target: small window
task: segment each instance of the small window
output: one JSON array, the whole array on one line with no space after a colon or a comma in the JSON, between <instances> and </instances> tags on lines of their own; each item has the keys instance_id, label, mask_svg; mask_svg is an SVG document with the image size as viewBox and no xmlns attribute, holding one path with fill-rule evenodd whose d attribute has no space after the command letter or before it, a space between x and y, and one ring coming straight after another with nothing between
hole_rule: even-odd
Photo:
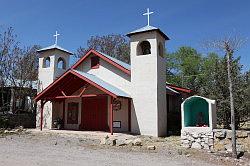
<instances>
[{"instance_id":1,"label":"small window","mask_svg":"<svg viewBox=\"0 0 250 166\"><path fill-rule=\"evenodd\" d=\"M92 69L96 69L99 68L99 61L100 61L98 56L93 56L95 57L91 57L91 67Z\"/></svg>"},{"instance_id":2,"label":"small window","mask_svg":"<svg viewBox=\"0 0 250 166\"><path fill-rule=\"evenodd\" d=\"M151 54L151 46L149 42L147 41L142 41L138 46L137 50L137 54L140 55L144 55Z\"/></svg>"},{"instance_id":3,"label":"small window","mask_svg":"<svg viewBox=\"0 0 250 166\"><path fill-rule=\"evenodd\" d=\"M59 59L58 57L57 68L60 69L66 69L66 65L64 59L60 57Z\"/></svg>"},{"instance_id":4,"label":"small window","mask_svg":"<svg viewBox=\"0 0 250 166\"><path fill-rule=\"evenodd\" d=\"M159 42L158 47L159 56L164 57L164 52L162 43L160 43Z\"/></svg>"},{"instance_id":5,"label":"small window","mask_svg":"<svg viewBox=\"0 0 250 166\"><path fill-rule=\"evenodd\" d=\"M45 59L44 57L43 68L49 68L50 66L50 57L46 57Z\"/></svg>"}]
</instances>

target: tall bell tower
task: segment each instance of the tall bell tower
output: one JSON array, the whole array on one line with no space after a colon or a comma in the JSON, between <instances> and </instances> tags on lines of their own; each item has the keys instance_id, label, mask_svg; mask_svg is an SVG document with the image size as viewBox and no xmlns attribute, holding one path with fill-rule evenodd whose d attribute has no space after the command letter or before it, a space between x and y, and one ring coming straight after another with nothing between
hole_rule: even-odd
<instances>
[{"instance_id":1,"label":"tall bell tower","mask_svg":"<svg viewBox=\"0 0 250 166\"><path fill-rule=\"evenodd\" d=\"M56 79L62 75L69 67L69 63L70 57L73 53L70 52L57 45L57 37L59 34L58 35L56 31L55 38L56 36L55 44L52 45L41 49L36 51L39 53L39 59L38 80L38 93L39 93L47 87ZM49 128L49 130L52 126L51 121L52 123L52 102L47 102L44 106L44 118L43 127L45 128ZM38 106L36 120L36 126L39 127L40 123L40 112L39 114L40 108L40 103L39 101ZM46 122L45 119L49 119L49 122Z\"/></svg>"},{"instance_id":2,"label":"tall bell tower","mask_svg":"<svg viewBox=\"0 0 250 166\"><path fill-rule=\"evenodd\" d=\"M148 10L147 13L143 14L148 16L148 25L144 27L126 34L130 39L131 68L131 82L133 91L131 93L133 100L134 113L132 113L132 119L138 119L136 120L132 120L132 132L139 133L144 135L163 136L167 134L167 121L166 98L166 65L164 55L165 45L165 41L169 39L160 29L149 25L149 15L153 13Z\"/></svg>"}]
</instances>

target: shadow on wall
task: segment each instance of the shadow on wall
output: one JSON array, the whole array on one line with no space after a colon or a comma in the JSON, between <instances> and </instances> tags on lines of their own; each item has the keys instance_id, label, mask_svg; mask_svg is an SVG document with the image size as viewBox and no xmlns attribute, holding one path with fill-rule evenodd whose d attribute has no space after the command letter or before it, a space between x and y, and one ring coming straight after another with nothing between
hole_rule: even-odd
<instances>
[{"instance_id":1,"label":"shadow on wall","mask_svg":"<svg viewBox=\"0 0 250 166\"><path fill-rule=\"evenodd\" d=\"M133 100L131 100L131 132L132 134L136 134L140 135L141 133L138 122L136 112L135 112Z\"/></svg>"}]
</instances>

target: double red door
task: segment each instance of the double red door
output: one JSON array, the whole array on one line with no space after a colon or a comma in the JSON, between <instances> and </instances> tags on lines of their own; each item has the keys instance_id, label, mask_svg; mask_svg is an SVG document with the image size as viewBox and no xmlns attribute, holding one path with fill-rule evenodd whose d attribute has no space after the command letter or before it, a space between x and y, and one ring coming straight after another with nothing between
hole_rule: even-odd
<instances>
[{"instance_id":1,"label":"double red door","mask_svg":"<svg viewBox=\"0 0 250 166\"><path fill-rule=\"evenodd\" d=\"M107 96L104 96L100 97L95 97L83 98L82 103L81 125L81 126L83 130L96 131L104 131L108 130L108 113Z\"/></svg>"}]
</instances>

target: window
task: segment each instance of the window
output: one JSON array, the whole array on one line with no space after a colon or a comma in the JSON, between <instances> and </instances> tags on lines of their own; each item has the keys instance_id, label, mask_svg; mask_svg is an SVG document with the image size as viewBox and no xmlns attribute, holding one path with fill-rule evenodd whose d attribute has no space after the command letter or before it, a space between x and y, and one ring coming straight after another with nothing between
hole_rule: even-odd
<instances>
[{"instance_id":1,"label":"window","mask_svg":"<svg viewBox=\"0 0 250 166\"><path fill-rule=\"evenodd\" d=\"M164 52L162 43L160 43L159 42L158 47L159 56L164 57Z\"/></svg>"},{"instance_id":2,"label":"window","mask_svg":"<svg viewBox=\"0 0 250 166\"><path fill-rule=\"evenodd\" d=\"M140 55L144 55L151 54L151 46L149 42L147 41L142 41L138 46L137 50L137 54Z\"/></svg>"},{"instance_id":3,"label":"window","mask_svg":"<svg viewBox=\"0 0 250 166\"><path fill-rule=\"evenodd\" d=\"M60 57L58 58L57 67L59 69L66 69L66 65L64 59Z\"/></svg>"},{"instance_id":4,"label":"window","mask_svg":"<svg viewBox=\"0 0 250 166\"><path fill-rule=\"evenodd\" d=\"M50 57L46 57L45 59L44 57L43 68L49 68L50 66Z\"/></svg>"},{"instance_id":5,"label":"window","mask_svg":"<svg viewBox=\"0 0 250 166\"><path fill-rule=\"evenodd\" d=\"M92 69L96 69L99 68L99 61L100 61L98 56L93 56L95 57L91 57L91 67Z\"/></svg>"},{"instance_id":6,"label":"window","mask_svg":"<svg viewBox=\"0 0 250 166\"><path fill-rule=\"evenodd\" d=\"M78 124L78 113L79 103L73 102L69 103L68 104L67 119L67 124Z\"/></svg>"}]
</instances>

